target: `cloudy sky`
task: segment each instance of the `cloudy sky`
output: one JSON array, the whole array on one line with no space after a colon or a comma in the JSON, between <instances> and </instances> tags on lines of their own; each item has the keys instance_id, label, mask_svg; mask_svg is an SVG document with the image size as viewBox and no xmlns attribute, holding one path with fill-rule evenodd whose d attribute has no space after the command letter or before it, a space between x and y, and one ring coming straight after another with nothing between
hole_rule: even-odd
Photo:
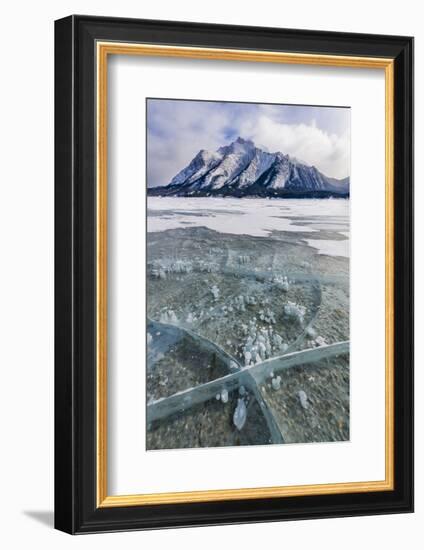
<instances>
[{"instance_id":1,"label":"cloudy sky","mask_svg":"<svg viewBox=\"0 0 424 550\"><path fill-rule=\"evenodd\" d=\"M345 108L284 105L272 105L223 102L147 99L147 149L148 157L147 168L148 186L166 185L182 169L190 162L200 149L215 150L231 142L239 136L245 139L250 139L259 147L270 152L278 151L291 155L308 164L314 165L325 175L338 178L343 178L349 175L350 134L350 109Z\"/></svg>"}]
</instances>

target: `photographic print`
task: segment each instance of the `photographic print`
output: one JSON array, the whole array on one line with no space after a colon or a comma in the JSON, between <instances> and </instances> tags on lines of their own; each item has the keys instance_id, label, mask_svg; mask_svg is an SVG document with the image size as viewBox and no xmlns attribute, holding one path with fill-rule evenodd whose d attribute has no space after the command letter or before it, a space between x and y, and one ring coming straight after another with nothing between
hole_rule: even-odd
<instances>
[{"instance_id":1,"label":"photographic print","mask_svg":"<svg viewBox=\"0 0 424 550\"><path fill-rule=\"evenodd\" d=\"M71 15L55 22L55 528L72 534L412 512L413 506L413 37L347 33Z\"/></svg>"},{"instance_id":2,"label":"photographic print","mask_svg":"<svg viewBox=\"0 0 424 550\"><path fill-rule=\"evenodd\" d=\"M146 334L147 356L146 379L147 422L147 450L349 441L349 299L350 107L341 107L163 99L146 99L147 209L147 327Z\"/></svg>"}]
</instances>

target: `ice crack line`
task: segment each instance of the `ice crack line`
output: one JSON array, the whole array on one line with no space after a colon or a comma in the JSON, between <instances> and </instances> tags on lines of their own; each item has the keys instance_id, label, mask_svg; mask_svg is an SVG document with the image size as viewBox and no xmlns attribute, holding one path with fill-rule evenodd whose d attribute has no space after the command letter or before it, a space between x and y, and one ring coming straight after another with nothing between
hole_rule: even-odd
<instances>
[{"instance_id":1,"label":"ice crack line","mask_svg":"<svg viewBox=\"0 0 424 550\"><path fill-rule=\"evenodd\" d=\"M348 353L350 342L346 341L315 348L291 353L275 358L268 359L260 363L245 367L234 373L177 393L169 397L157 400L147 406L147 419L149 423L188 409L211 399L224 388L229 392L235 390L241 385L241 381L250 375L257 383L274 373L301 365L309 364L321 360Z\"/></svg>"}]
</instances>

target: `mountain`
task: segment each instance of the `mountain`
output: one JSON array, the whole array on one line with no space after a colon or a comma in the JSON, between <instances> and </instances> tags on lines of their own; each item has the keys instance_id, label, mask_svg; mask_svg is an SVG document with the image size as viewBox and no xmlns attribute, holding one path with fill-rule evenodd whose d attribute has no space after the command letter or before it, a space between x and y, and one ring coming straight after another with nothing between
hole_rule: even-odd
<instances>
[{"instance_id":1,"label":"mountain","mask_svg":"<svg viewBox=\"0 0 424 550\"><path fill-rule=\"evenodd\" d=\"M314 166L308 165L280 152L268 153L255 146L253 142L239 137L229 145L221 147L215 152L200 150L190 163L173 178L167 186L148 188L148 195L171 196L227 196L242 197L246 196L267 197L316 197L349 196L349 178L337 179L325 176Z\"/></svg>"}]
</instances>

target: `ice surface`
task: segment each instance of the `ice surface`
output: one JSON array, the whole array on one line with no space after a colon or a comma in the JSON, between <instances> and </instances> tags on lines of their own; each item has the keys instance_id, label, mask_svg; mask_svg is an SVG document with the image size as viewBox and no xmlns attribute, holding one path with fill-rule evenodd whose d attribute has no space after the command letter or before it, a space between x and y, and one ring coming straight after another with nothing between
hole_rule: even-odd
<instances>
[{"instance_id":1,"label":"ice surface","mask_svg":"<svg viewBox=\"0 0 424 550\"><path fill-rule=\"evenodd\" d=\"M148 404L147 413L148 421L152 422L179 412L185 408L188 404L195 405L217 397L217 392L220 392L221 399L224 403L228 402L228 389L233 390L239 387L241 378L246 379L246 375L253 374L256 382L264 394L266 390L262 383L269 378L271 372L276 373L301 365L309 364L344 354L349 353L349 342L345 341L330 345L312 349L295 352L280 357L269 359L257 365L245 367L239 371L195 387L178 392L165 399L157 399L153 402Z\"/></svg>"},{"instance_id":2,"label":"ice surface","mask_svg":"<svg viewBox=\"0 0 424 550\"><path fill-rule=\"evenodd\" d=\"M348 261L339 257L319 256L328 251L338 256L340 247L349 247L349 200L197 198L148 197L148 291L147 380L148 448L176 448L221 443L225 445L264 444L259 432L266 433L265 443L345 439L348 422L348 343ZM326 417L325 404L318 400L314 385L309 382L314 378L343 399L343 408L338 409L334 432L324 423L317 433L315 416ZM306 425L304 408L308 408L313 422ZM243 427L243 406L249 414ZM202 419L202 427L197 428L199 415ZM327 370L331 375L327 385Z\"/></svg>"},{"instance_id":3,"label":"ice surface","mask_svg":"<svg viewBox=\"0 0 424 550\"><path fill-rule=\"evenodd\" d=\"M148 197L148 219L147 226L149 233L187 227L204 227L222 233L257 236L267 236L273 231L284 231L317 234L322 229L328 229L335 233L340 240L327 240L310 238L305 240L309 246L314 247L322 254L349 257L349 217L349 199L287 199L225 198L199 197L195 198L175 197Z\"/></svg>"}]
</instances>

